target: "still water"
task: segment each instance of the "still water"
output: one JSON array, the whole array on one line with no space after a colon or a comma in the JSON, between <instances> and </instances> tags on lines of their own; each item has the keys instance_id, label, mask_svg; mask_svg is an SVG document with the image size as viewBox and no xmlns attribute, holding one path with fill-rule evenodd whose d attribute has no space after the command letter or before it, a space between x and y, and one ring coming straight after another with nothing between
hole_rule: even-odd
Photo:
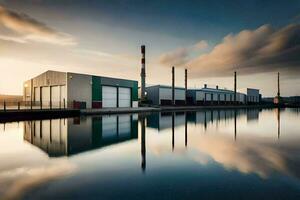
<instances>
[{"instance_id":1,"label":"still water","mask_svg":"<svg viewBox=\"0 0 300 200\"><path fill-rule=\"evenodd\" d=\"M276 199L300 199L300 110L294 109L276 109L260 110L204 110L197 112L187 112L165 113L99 116L61 119L41 120L0 124L0 199L7 199L125 199Z\"/></svg>"}]
</instances>

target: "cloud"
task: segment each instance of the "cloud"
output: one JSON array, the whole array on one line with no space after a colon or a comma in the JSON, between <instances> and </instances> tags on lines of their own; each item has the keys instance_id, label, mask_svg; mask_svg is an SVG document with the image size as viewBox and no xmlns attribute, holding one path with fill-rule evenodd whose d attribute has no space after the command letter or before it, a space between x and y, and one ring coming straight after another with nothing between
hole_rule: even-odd
<instances>
[{"instance_id":1,"label":"cloud","mask_svg":"<svg viewBox=\"0 0 300 200\"><path fill-rule=\"evenodd\" d=\"M164 65L167 66L184 66L188 61L189 60L192 53L197 50L202 50L208 47L208 43L206 41L202 40L201 41L191 46L182 48L175 49L174 51L169 52L162 54L159 58L159 62Z\"/></svg>"},{"instance_id":2,"label":"cloud","mask_svg":"<svg viewBox=\"0 0 300 200\"><path fill-rule=\"evenodd\" d=\"M0 177L1 179L0 183L3 187L1 191L4 199L10 199L12 200L17 199L21 199L24 194L36 187L44 183L46 183L71 174L75 171L77 167L72 164L64 162L59 162L55 164L57 165L51 164L47 166L42 166L27 168L23 167L9 170L10 171L5 171L0 173Z\"/></svg>"},{"instance_id":3,"label":"cloud","mask_svg":"<svg viewBox=\"0 0 300 200\"><path fill-rule=\"evenodd\" d=\"M75 45L76 43L75 39L70 35L56 30L36 20L25 14L17 13L13 11L0 6L0 24L12 31L18 34L19 40L40 42L49 43L60 45ZM1 36L4 37L10 37L8 36Z\"/></svg>"},{"instance_id":4,"label":"cloud","mask_svg":"<svg viewBox=\"0 0 300 200\"><path fill-rule=\"evenodd\" d=\"M199 50L200 48L200 50L204 49L208 47L208 43L204 40L201 40L201 41L195 44L194 47L194 48Z\"/></svg>"},{"instance_id":5,"label":"cloud","mask_svg":"<svg viewBox=\"0 0 300 200\"><path fill-rule=\"evenodd\" d=\"M188 61L188 55L189 50L186 48L179 48L171 52L166 53L160 56L159 61L162 64L168 66L180 66L184 64Z\"/></svg>"},{"instance_id":6,"label":"cloud","mask_svg":"<svg viewBox=\"0 0 300 200\"><path fill-rule=\"evenodd\" d=\"M230 34L224 37L222 41L213 48L210 52L199 55L184 62L182 65L187 66L190 70L191 78L207 76L230 76L235 70L240 74L248 74L277 71L277 70L286 72L291 74L300 72L300 24L291 24L279 29L274 29L269 25L264 25L254 30L244 30L236 34Z\"/></svg>"}]
</instances>

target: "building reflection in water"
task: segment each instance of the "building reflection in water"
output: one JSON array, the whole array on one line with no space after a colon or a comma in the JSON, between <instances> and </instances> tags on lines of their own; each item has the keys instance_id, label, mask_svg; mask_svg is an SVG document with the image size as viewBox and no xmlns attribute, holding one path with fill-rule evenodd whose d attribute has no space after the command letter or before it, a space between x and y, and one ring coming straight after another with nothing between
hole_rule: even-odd
<instances>
[{"instance_id":1,"label":"building reflection in water","mask_svg":"<svg viewBox=\"0 0 300 200\"><path fill-rule=\"evenodd\" d=\"M50 157L69 156L86 151L104 147L125 141L138 138L138 115L111 115L113 116L91 117L87 117L63 119L29 121L24 124L24 139L46 152Z\"/></svg>"},{"instance_id":2,"label":"building reflection in water","mask_svg":"<svg viewBox=\"0 0 300 200\"><path fill-rule=\"evenodd\" d=\"M172 136L173 134L173 127L181 126L183 125L187 126L186 123L193 123L198 125L202 125L206 131L209 124L215 124L218 129L218 124L223 121L226 122L230 120L234 120L234 134L236 139L237 119L238 117L245 116L247 117L247 123L254 120L258 120L259 116L260 109L235 109L215 110L211 110L203 110L195 112L181 112L171 113L173 112L165 113L156 113L147 116L147 127L153 128L158 130L162 130L172 128ZM172 141L176 139L173 136Z\"/></svg>"}]
</instances>

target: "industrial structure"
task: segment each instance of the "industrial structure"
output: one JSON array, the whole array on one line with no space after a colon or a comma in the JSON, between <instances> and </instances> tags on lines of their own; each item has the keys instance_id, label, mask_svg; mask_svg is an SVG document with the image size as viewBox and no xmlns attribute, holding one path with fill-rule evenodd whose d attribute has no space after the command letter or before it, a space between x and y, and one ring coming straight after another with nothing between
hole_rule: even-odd
<instances>
[{"instance_id":1,"label":"industrial structure","mask_svg":"<svg viewBox=\"0 0 300 200\"><path fill-rule=\"evenodd\" d=\"M205 83L204 88L198 89L188 89L187 94L188 104L193 105L218 105L235 104L233 103L241 104L245 104L246 102L246 95L242 93L237 92L225 89L220 89L217 85L216 88L208 88L206 84Z\"/></svg>"},{"instance_id":2,"label":"industrial structure","mask_svg":"<svg viewBox=\"0 0 300 200\"><path fill-rule=\"evenodd\" d=\"M248 88L247 89L247 103L250 104L256 104L260 102L261 100L261 96L258 89Z\"/></svg>"},{"instance_id":3,"label":"industrial structure","mask_svg":"<svg viewBox=\"0 0 300 200\"><path fill-rule=\"evenodd\" d=\"M141 99L142 101L145 100L146 93L145 88L146 82L145 78L146 80L146 76L145 61L145 45L142 45L141 48L142 57L141 60Z\"/></svg>"},{"instance_id":4,"label":"industrial structure","mask_svg":"<svg viewBox=\"0 0 300 200\"><path fill-rule=\"evenodd\" d=\"M138 81L120 79L75 73L67 72L48 71L36 77L29 80L24 83L24 92L23 97L26 102L30 102L34 106L38 106L42 108L82 108L80 109L90 108L138 107Z\"/></svg>"},{"instance_id":5,"label":"industrial structure","mask_svg":"<svg viewBox=\"0 0 300 200\"><path fill-rule=\"evenodd\" d=\"M148 100L151 104L156 105L184 105L185 103L185 89L180 87L174 87L174 91L171 86L159 85L156 85L152 86L146 87L147 97ZM173 95L174 93L174 97L173 99Z\"/></svg>"},{"instance_id":6,"label":"industrial structure","mask_svg":"<svg viewBox=\"0 0 300 200\"><path fill-rule=\"evenodd\" d=\"M280 74L278 71L277 78L277 97L276 95L273 101L274 104L281 104L282 103L280 93Z\"/></svg>"}]
</instances>

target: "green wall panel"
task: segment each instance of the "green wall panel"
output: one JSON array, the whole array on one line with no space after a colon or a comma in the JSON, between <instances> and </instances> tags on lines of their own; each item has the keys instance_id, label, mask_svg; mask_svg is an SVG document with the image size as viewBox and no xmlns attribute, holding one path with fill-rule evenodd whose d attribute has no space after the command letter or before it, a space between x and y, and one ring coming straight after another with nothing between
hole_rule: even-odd
<instances>
[{"instance_id":1,"label":"green wall panel","mask_svg":"<svg viewBox=\"0 0 300 200\"><path fill-rule=\"evenodd\" d=\"M102 92L101 81L101 77L93 76L92 79L92 100L95 101L102 101Z\"/></svg>"},{"instance_id":2,"label":"green wall panel","mask_svg":"<svg viewBox=\"0 0 300 200\"><path fill-rule=\"evenodd\" d=\"M138 82L135 81L132 88L132 94L131 92L132 96L132 101L138 101Z\"/></svg>"}]
</instances>

